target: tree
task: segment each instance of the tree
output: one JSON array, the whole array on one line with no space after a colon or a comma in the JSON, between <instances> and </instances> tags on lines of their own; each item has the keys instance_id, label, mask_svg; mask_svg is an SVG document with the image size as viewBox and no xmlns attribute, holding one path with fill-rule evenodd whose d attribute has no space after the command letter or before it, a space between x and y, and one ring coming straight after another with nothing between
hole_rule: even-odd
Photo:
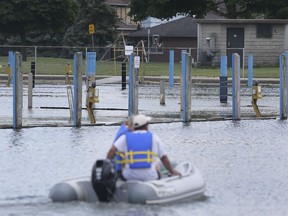
<instances>
[{"instance_id":1,"label":"tree","mask_svg":"<svg viewBox=\"0 0 288 216\"><path fill-rule=\"evenodd\" d=\"M220 16L231 19L235 19L240 18L244 19L255 18L257 15L254 7L252 7L248 4L252 1L250 0L213 0L214 4L212 8L212 11ZM259 1L263 1L261 0L253 0L254 2Z\"/></svg>"},{"instance_id":2,"label":"tree","mask_svg":"<svg viewBox=\"0 0 288 216\"><path fill-rule=\"evenodd\" d=\"M0 5L0 28L2 33L8 36L18 36L21 45L27 45L27 34L33 32L41 31L43 33L64 33L68 27L76 21L78 9L77 5L75 0L47 0L43 1L37 0L1 0ZM24 60L26 59L25 50L22 54Z\"/></svg>"},{"instance_id":3,"label":"tree","mask_svg":"<svg viewBox=\"0 0 288 216\"><path fill-rule=\"evenodd\" d=\"M130 10L129 15L134 18L135 21L140 21L145 19L151 16L156 18L163 19L169 19L178 14L187 15L191 16L196 15L199 17L203 17L206 13L208 11L213 8L214 5L212 0L144 0L146 1L140 0L131 0L130 5Z\"/></svg>"},{"instance_id":4,"label":"tree","mask_svg":"<svg viewBox=\"0 0 288 216\"><path fill-rule=\"evenodd\" d=\"M91 35L89 35L88 28L89 24L94 24L95 28L95 34L94 41L96 46L102 46L106 45L109 41L113 41L115 37L116 33L115 25L116 27L117 16L115 10L105 3L105 0L78 0L79 5L80 9L78 18L76 24L69 28L64 37L63 45L72 46L87 46L92 45Z\"/></svg>"},{"instance_id":5,"label":"tree","mask_svg":"<svg viewBox=\"0 0 288 216\"><path fill-rule=\"evenodd\" d=\"M263 18L279 18L281 19L288 18L288 4L287 0L279 0L275 1L267 0L144 0L146 1L138 0L131 0L130 5L130 16L134 17L135 21L140 21L145 19L150 16L155 17L161 19L168 19L178 14L180 14L192 16L196 16L197 18L201 18L207 14L205 13L212 11L221 16L234 19L239 18L255 18L259 17Z\"/></svg>"},{"instance_id":6,"label":"tree","mask_svg":"<svg viewBox=\"0 0 288 216\"><path fill-rule=\"evenodd\" d=\"M288 19L288 1L286 0L278 0L274 1L268 0L259 0L249 1L247 0L246 2L246 6L249 8L253 8L253 11L260 15L262 18L271 19Z\"/></svg>"},{"instance_id":7,"label":"tree","mask_svg":"<svg viewBox=\"0 0 288 216\"><path fill-rule=\"evenodd\" d=\"M213 11L224 17L236 19L237 18L256 18L277 19L283 19L288 18L288 4L287 0L279 0L275 1L267 0L214 0L215 6Z\"/></svg>"}]
</instances>

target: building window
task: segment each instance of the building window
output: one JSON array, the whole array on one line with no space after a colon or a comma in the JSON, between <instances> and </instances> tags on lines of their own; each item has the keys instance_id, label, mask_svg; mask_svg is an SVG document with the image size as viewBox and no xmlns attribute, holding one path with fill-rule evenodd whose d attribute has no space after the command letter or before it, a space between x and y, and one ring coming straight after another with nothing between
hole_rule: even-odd
<instances>
[{"instance_id":1,"label":"building window","mask_svg":"<svg viewBox=\"0 0 288 216\"><path fill-rule=\"evenodd\" d=\"M257 24L256 27L257 31L256 29L256 37L259 38L272 38L273 29L273 25L269 24Z\"/></svg>"}]
</instances>

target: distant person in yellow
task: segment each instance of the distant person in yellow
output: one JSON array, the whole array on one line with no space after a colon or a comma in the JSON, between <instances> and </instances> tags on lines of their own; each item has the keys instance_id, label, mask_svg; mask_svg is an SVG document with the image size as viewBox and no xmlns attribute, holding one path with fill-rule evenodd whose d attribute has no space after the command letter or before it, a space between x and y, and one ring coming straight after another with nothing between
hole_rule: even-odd
<instances>
[{"instance_id":1,"label":"distant person in yellow","mask_svg":"<svg viewBox=\"0 0 288 216\"><path fill-rule=\"evenodd\" d=\"M69 78L69 74L72 74L72 68L69 61L68 63L67 61L66 73L66 77L65 82L66 84L70 84L71 83Z\"/></svg>"}]
</instances>

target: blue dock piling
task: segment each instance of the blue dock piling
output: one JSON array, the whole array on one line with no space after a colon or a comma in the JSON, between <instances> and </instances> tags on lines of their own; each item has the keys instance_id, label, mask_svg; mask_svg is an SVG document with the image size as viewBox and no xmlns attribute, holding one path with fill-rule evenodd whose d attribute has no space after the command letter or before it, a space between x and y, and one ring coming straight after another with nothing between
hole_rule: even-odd
<instances>
[{"instance_id":1,"label":"blue dock piling","mask_svg":"<svg viewBox=\"0 0 288 216\"><path fill-rule=\"evenodd\" d=\"M87 52L87 58L86 56L87 62L86 73L86 77L90 77L92 74L95 75L96 75L96 59L97 55L96 52Z\"/></svg>"},{"instance_id":2,"label":"blue dock piling","mask_svg":"<svg viewBox=\"0 0 288 216\"><path fill-rule=\"evenodd\" d=\"M74 107L73 105L74 111L74 127L81 127L82 109L82 70L81 72L82 64L82 52L76 52L74 55L74 76L73 80L74 86Z\"/></svg>"},{"instance_id":3,"label":"blue dock piling","mask_svg":"<svg viewBox=\"0 0 288 216\"><path fill-rule=\"evenodd\" d=\"M174 50L170 50L169 55L169 87L171 87L171 89L174 85Z\"/></svg>"},{"instance_id":4,"label":"blue dock piling","mask_svg":"<svg viewBox=\"0 0 288 216\"><path fill-rule=\"evenodd\" d=\"M220 80L220 103L227 103L228 93L227 89L228 89L227 85L228 86L227 69L227 56L221 56L221 66L220 71L221 69Z\"/></svg>"}]
</instances>

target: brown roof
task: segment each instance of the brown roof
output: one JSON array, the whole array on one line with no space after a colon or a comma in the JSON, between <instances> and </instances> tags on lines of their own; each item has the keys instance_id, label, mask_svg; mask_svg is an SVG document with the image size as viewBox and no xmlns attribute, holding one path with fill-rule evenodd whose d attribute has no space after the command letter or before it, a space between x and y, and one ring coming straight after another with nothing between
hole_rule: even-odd
<instances>
[{"instance_id":1,"label":"brown roof","mask_svg":"<svg viewBox=\"0 0 288 216\"><path fill-rule=\"evenodd\" d=\"M122 19L118 19L116 24L117 28L115 28L119 31L133 31L137 30L137 25L136 25L125 23Z\"/></svg>"},{"instance_id":2,"label":"brown roof","mask_svg":"<svg viewBox=\"0 0 288 216\"><path fill-rule=\"evenodd\" d=\"M153 27L150 28L150 35L154 35L152 34L158 35L162 37L197 37L197 23L195 18L189 17L184 17L179 19L172 21ZM147 36L148 29L144 29L137 31L130 34L129 36L134 37L143 37ZM205 15L205 20L208 19L213 20L218 19L222 19L222 17L218 15L213 12L210 12Z\"/></svg>"},{"instance_id":3,"label":"brown roof","mask_svg":"<svg viewBox=\"0 0 288 216\"><path fill-rule=\"evenodd\" d=\"M161 37L197 37L197 23L196 23L194 18L189 17L185 17L159 25L150 28L150 35L158 35ZM148 29L144 29L137 31L130 34L129 33L129 37L143 37L147 36Z\"/></svg>"}]
</instances>

